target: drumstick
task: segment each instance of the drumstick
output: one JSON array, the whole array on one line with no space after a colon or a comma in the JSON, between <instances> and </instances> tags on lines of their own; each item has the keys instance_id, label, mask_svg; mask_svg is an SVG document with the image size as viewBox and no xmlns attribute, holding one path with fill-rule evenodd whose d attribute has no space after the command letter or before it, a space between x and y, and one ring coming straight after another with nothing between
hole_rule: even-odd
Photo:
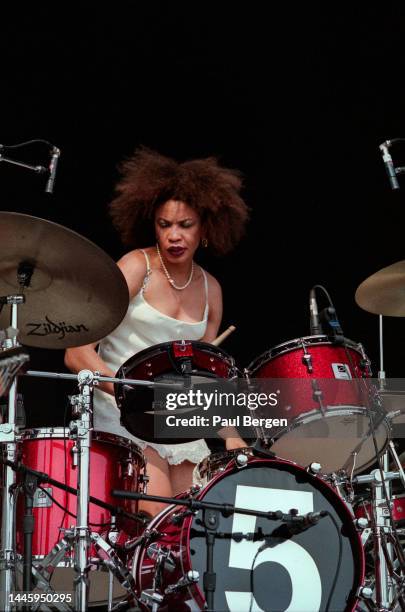
<instances>
[{"instance_id":1,"label":"drumstick","mask_svg":"<svg viewBox=\"0 0 405 612\"><path fill-rule=\"evenodd\" d=\"M221 334L211 342L212 345L217 346L221 344L236 328L234 325L231 325Z\"/></svg>"}]
</instances>

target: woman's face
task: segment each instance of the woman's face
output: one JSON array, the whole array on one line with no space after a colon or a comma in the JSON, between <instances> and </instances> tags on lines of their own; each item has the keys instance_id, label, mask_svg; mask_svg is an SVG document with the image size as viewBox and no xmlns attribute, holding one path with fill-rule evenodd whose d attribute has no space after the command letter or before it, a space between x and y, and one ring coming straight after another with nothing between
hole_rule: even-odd
<instances>
[{"instance_id":1,"label":"woman's face","mask_svg":"<svg viewBox=\"0 0 405 612\"><path fill-rule=\"evenodd\" d=\"M181 201L173 200L168 200L157 209L155 215L155 231L160 250L165 260L171 263L184 263L192 260L193 256L201 241L201 223L198 213L185 203Z\"/></svg>"}]
</instances>

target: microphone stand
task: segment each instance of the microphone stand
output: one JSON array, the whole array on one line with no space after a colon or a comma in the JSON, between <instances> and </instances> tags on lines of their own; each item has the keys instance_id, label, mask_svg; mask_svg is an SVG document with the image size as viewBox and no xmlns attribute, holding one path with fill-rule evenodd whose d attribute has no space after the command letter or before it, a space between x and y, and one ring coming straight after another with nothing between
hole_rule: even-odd
<instances>
[{"instance_id":1,"label":"microphone stand","mask_svg":"<svg viewBox=\"0 0 405 612\"><path fill-rule=\"evenodd\" d=\"M215 612L214 605L214 599L216 587L216 573L214 570L214 549L219 522L219 513L217 510L207 509L203 509L202 516L202 523L205 529L207 549L206 556L206 570L203 576L203 584L207 609L208 612Z\"/></svg>"},{"instance_id":2,"label":"microphone stand","mask_svg":"<svg viewBox=\"0 0 405 612\"><path fill-rule=\"evenodd\" d=\"M44 166L38 165L33 165L17 161L12 159L5 156L0 153L0 162L4 162L21 167L27 169L31 170L39 174L43 174L47 172L47 170Z\"/></svg>"},{"instance_id":3,"label":"microphone stand","mask_svg":"<svg viewBox=\"0 0 405 612\"><path fill-rule=\"evenodd\" d=\"M24 520L23 521L24 542L23 581L23 590L28 593L32 591L32 538L35 524L35 520L33 515L34 499L34 495L38 485L38 480L36 476L26 471L24 475L25 510Z\"/></svg>"},{"instance_id":4,"label":"microphone stand","mask_svg":"<svg viewBox=\"0 0 405 612\"><path fill-rule=\"evenodd\" d=\"M112 495L119 498L138 500L152 501L187 507L191 513L202 510L202 520L197 522L205 528L207 548L206 553L206 569L203 576L203 585L207 608L207 612L215 612L214 598L216 586L216 573L214 569L214 550L216 539L221 536L218 534L219 514L226 518L236 513L263 518L274 521L282 521L298 526L306 521L307 517L298 515L298 511L292 509L287 515L279 511L262 511L236 507L232 504L224 504L202 501L192 498L186 498L182 499L117 490L113 490ZM141 600L144 594L148 601L153 603L155 607L151 609L157 609L157 603L161 603L164 595L154 590L141 593ZM329 513L323 510L318 517L324 516ZM247 539L250 534L244 534ZM259 536L263 535L259 529Z\"/></svg>"}]
</instances>

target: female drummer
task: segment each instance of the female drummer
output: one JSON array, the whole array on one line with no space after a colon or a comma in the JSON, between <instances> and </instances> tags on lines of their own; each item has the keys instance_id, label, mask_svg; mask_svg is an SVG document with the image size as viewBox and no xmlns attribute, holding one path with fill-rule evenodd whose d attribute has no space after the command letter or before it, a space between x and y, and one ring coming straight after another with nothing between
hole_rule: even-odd
<instances>
[{"instance_id":1,"label":"female drummer","mask_svg":"<svg viewBox=\"0 0 405 612\"><path fill-rule=\"evenodd\" d=\"M121 165L121 178L116 187L116 196L110 205L111 216L125 246L132 249L117 262L128 283L130 301L127 313L120 325L106 338L101 341L96 353L96 343L66 350L65 360L66 366L75 372L88 368L108 376L114 376L120 366L137 352L159 343L182 339L210 342L217 336L222 316L222 298L220 285L214 277L193 261L198 247L209 248L220 256L230 251L240 239L248 216L247 206L239 195L241 180L238 172L220 166L214 157L180 163L148 149L142 148ZM210 452L204 439L180 444L156 444L140 440L132 436L120 425L119 412L114 400L113 383L104 383L94 393L94 429L132 438L144 451L148 463L149 493L169 497L187 489L191 485L193 468ZM242 439L228 437L225 441L227 449L246 446ZM162 505L149 502L143 506L152 516L162 509Z\"/></svg>"}]
</instances>

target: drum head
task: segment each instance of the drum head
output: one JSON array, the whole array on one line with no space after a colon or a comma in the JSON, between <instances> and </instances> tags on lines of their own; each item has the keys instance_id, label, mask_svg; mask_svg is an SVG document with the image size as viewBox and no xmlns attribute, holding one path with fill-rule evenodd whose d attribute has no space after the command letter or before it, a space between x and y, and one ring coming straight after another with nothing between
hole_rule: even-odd
<instances>
[{"instance_id":1,"label":"drum head","mask_svg":"<svg viewBox=\"0 0 405 612\"><path fill-rule=\"evenodd\" d=\"M345 504L325 482L288 461L253 459L242 469L233 468L218 476L200 493L201 500L218 503L233 503L236 507L261 511L280 510L287 514L294 507L302 514L326 510L333 518L327 515L314 525L297 533L290 532L281 522L239 514L232 515L226 518L220 515L214 550L214 570L216 574L215 610L287 610L291 612L314 612L320 610L351 610L356 600L356 592L362 582L364 573L364 559L359 537L353 524L353 517ZM206 566L206 535L201 523L202 511L188 524L189 558L183 557L183 571L190 566L200 573L199 591L204 594L203 577ZM260 529L266 537L260 539Z\"/></svg>"},{"instance_id":2,"label":"drum head","mask_svg":"<svg viewBox=\"0 0 405 612\"><path fill-rule=\"evenodd\" d=\"M186 341L190 346L189 354L183 357L180 352L176 354L173 348L179 342L172 342L159 344L137 353L123 364L116 374L117 378L129 378L137 380L148 380L152 382L173 382L177 384L176 392L186 391L194 384L200 388L204 384L209 384L214 379L231 377L234 371L234 365L233 360L228 354L214 346L207 343L191 341ZM155 414L173 414L154 404L156 397L154 389L143 386L131 386L115 384L115 391L116 403L121 412L121 423L131 434L146 441L164 444L186 443L198 438L160 437L155 432ZM187 361L187 376L183 371L183 367Z\"/></svg>"}]
</instances>

